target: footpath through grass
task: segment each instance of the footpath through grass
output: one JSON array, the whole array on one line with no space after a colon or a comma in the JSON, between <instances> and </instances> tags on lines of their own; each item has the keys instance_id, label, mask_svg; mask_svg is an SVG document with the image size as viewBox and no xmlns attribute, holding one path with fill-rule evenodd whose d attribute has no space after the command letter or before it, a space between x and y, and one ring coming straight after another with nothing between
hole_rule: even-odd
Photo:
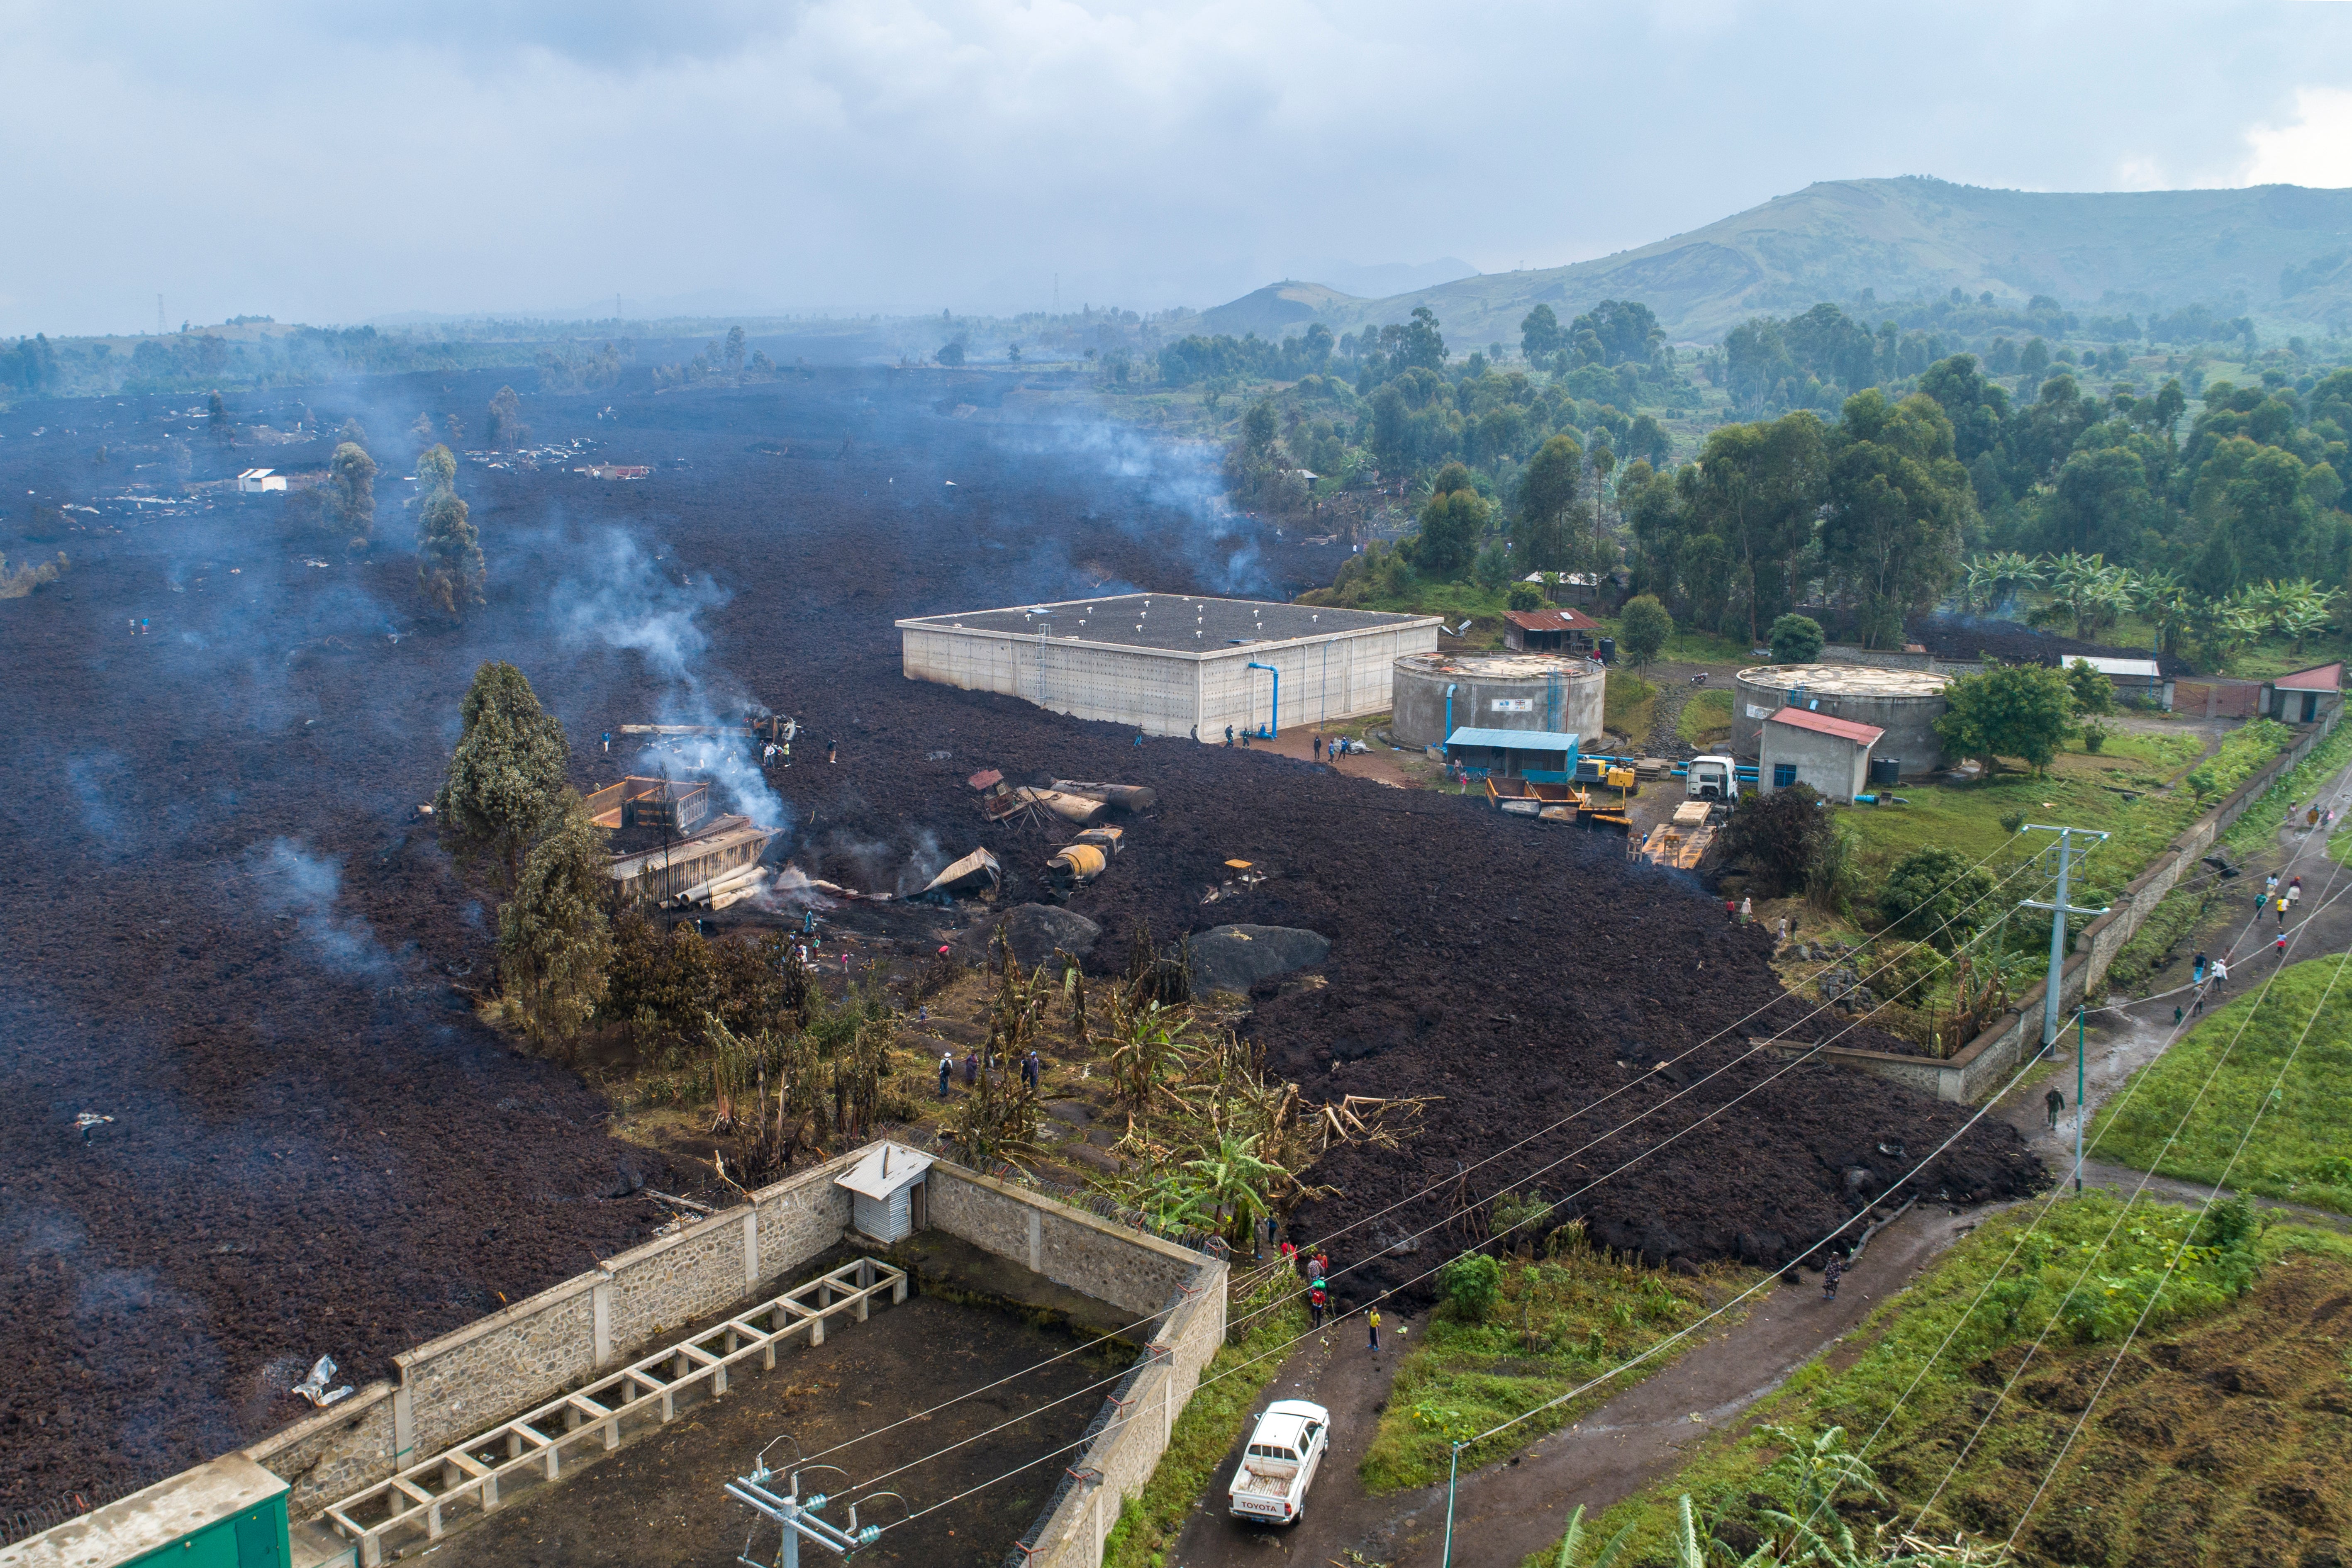
<instances>
[{"instance_id":1,"label":"footpath through grass","mask_svg":"<svg viewBox=\"0 0 2352 1568\"><path fill-rule=\"evenodd\" d=\"M1677 1498L1691 1495L1702 1535L1725 1543L1707 1562L1737 1563L1774 1530L1764 1511L1803 1506L1790 1451L1835 1427L1874 1470L1879 1497L1859 1485L1842 1490L1836 1509L1865 1541L1879 1520L1907 1528L1932 1496L1927 1530L2003 1542L2054 1463L2058 1471L2018 1539L2021 1564L2293 1563L2352 1514L2352 1471L2341 1463L2348 1392L2343 1301L2352 1287L2352 1241L2299 1228L2267 1228L2241 1205L2219 1208L2202 1226L2189 1207L2123 1200L2096 1190L2079 1197L2032 1201L1989 1218L1922 1277L1754 1410L1751 1424L1713 1440L1684 1469L1585 1525L1588 1544L1634 1528L1621 1563L1669 1563ZM2145 1308L2147 1322L2118 1365L2116 1352ZM2094 1413L2061 1462L2060 1451L2087 1406ZM1525 1568L1553 1568L1557 1548L1526 1558Z\"/></svg>"},{"instance_id":2,"label":"footpath through grass","mask_svg":"<svg viewBox=\"0 0 2352 1568\"><path fill-rule=\"evenodd\" d=\"M2291 965L2264 991L2259 977L2243 979L2243 994L2213 1011L2155 1061L2139 1071L2094 1117L2087 1152L2098 1158L2184 1180L2230 1187L2352 1214L2352 976L2341 953ZM2233 1167L2230 1162L2250 1125L2254 1130Z\"/></svg>"},{"instance_id":3,"label":"footpath through grass","mask_svg":"<svg viewBox=\"0 0 2352 1568\"><path fill-rule=\"evenodd\" d=\"M1432 1313L1425 1336L1406 1352L1360 1474L1368 1490L1381 1493L1429 1484L1445 1477L1451 1442L1526 1413L1651 1347L1756 1280L1754 1270L1716 1264L1696 1278L1617 1262L1581 1244L1580 1227L1568 1227L1577 1239L1550 1258L1498 1260L1495 1299L1481 1317L1449 1303ZM1524 1421L1501 1437L1464 1449L1465 1472L1517 1451L1667 1364L1696 1341L1685 1340L1629 1374ZM1744 1307L1724 1315L1725 1327L1744 1314Z\"/></svg>"},{"instance_id":4,"label":"footpath through grass","mask_svg":"<svg viewBox=\"0 0 2352 1568\"><path fill-rule=\"evenodd\" d=\"M1229 1302L1229 1322L1279 1299L1281 1304L1252 1320L1241 1343L1222 1345L1202 1373L1202 1382L1175 1422L1169 1444L1140 1495L1127 1500L1104 1545L1103 1568L1160 1568L1263 1392L1294 1349L1290 1343L1308 1332L1307 1315L1297 1280L1278 1270L1259 1294Z\"/></svg>"}]
</instances>

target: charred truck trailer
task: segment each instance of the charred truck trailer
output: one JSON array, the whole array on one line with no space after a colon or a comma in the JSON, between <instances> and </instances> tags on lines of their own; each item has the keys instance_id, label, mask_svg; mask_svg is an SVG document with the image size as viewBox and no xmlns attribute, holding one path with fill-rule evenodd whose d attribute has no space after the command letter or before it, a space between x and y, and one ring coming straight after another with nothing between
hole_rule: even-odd
<instances>
[{"instance_id":1,"label":"charred truck trailer","mask_svg":"<svg viewBox=\"0 0 2352 1568\"><path fill-rule=\"evenodd\" d=\"M1267 601L1139 593L898 621L907 677L1012 695L1073 716L1139 727L1147 734L1222 740L1225 727L1259 736L1389 710L1394 665L1404 654L1434 652L1439 618Z\"/></svg>"}]
</instances>

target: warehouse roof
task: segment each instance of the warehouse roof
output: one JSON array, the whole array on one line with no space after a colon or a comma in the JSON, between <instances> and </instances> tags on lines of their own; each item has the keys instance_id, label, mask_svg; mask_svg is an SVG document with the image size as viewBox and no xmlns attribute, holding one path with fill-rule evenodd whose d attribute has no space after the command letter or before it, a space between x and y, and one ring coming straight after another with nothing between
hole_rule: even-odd
<instances>
[{"instance_id":1,"label":"warehouse roof","mask_svg":"<svg viewBox=\"0 0 2352 1568\"><path fill-rule=\"evenodd\" d=\"M2087 664L2099 673L2112 678L2117 676L2152 680L2161 680L2161 667L2156 660L2104 656L2069 655L2063 661L2068 669L2077 663Z\"/></svg>"},{"instance_id":2,"label":"warehouse roof","mask_svg":"<svg viewBox=\"0 0 2352 1568\"><path fill-rule=\"evenodd\" d=\"M1438 623L1439 618L1290 603L1158 593L1129 594L905 619L896 622L898 628L1044 637L1057 642L1097 643L1184 653L1213 653L1242 645Z\"/></svg>"},{"instance_id":3,"label":"warehouse roof","mask_svg":"<svg viewBox=\"0 0 2352 1568\"><path fill-rule=\"evenodd\" d=\"M1769 715L1768 722L1776 722L1818 733L1844 738L1864 746L1874 745L1885 735L1882 728L1793 707L1785 707Z\"/></svg>"},{"instance_id":4,"label":"warehouse roof","mask_svg":"<svg viewBox=\"0 0 2352 1568\"><path fill-rule=\"evenodd\" d=\"M1475 727L1465 727L1454 730L1447 738L1446 746L1478 746L1514 750L1552 751L1577 750L1581 737L1574 733Z\"/></svg>"}]
</instances>

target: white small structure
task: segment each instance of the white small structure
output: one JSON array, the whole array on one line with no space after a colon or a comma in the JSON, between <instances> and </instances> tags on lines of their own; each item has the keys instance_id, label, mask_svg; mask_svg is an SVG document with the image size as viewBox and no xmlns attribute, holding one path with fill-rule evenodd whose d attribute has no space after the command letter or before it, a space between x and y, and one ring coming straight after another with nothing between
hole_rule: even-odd
<instances>
[{"instance_id":1,"label":"white small structure","mask_svg":"<svg viewBox=\"0 0 2352 1568\"><path fill-rule=\"evenodd\" d=\"M258 494L268 492L282 492L288 489L287 477L276 474L272 468L257 467L241 471L236 477L236 491L243 494Z\"/></svg>"},{"instance_id":2,"label":"white small structure","mask_svg":"<svg viewBox=\"0 0 2352 1568\"><path fill-rule=\"evenodd\" d=\"M869 1151L848 1174L836 1178L836 1184L853 1194L853 1223L857 1231L883 1244L894 1244L922 1226L922 1179L935 1157L887 1140Z\"/></svg>"},{"instance_id":3,"label":"white small structure","mask_svg":"<svg viewBox=\"0 0 2352 1568\"><path fill-rule=\"evenodd\" d=\"M2172 710L2173 684L2164 677L2158 660L2100 656L2073 655L2063 658L2063 667L2071 670L2076 663L2085 664L2107 677L2116 695L2132 696L2158 704L2165 711Z\"/></svg>"},{"instance_id":4,"label":"white small structure","mask_svg":"<svg viewBox=\"0 0 2352 1568\"><path fill-rule=\"evenodd\" d=\"M1759 792L1763 795L1802 782L1829 800L1850 802L1864 789L1872 747L1885 735L1882 728L1797 707L1784 707L1770 715L1759 727Z\"/></svg>"}]
</instances>

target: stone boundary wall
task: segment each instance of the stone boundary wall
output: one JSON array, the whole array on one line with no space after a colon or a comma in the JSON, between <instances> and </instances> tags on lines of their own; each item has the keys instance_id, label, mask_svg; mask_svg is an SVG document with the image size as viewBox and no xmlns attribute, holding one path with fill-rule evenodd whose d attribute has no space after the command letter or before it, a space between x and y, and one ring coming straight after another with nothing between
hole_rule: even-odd
<instances>
[{"instance_id":1,"label":"stone boundary wall","mask_svg":"<svg viewBox=\"0 0 2352 1568\"><path fill-rule=\"evenodd\" d=\"M1966 675L1981 673L1986 666L1979 661L1945 660L1927 653L1913 653L1900 651L1865 649L1859 645L1825 643L1816 662L1924 672L1941 674Z\"/></svg>"},{"instance_id":2,"label":"stone boundary wall","mask_svg":"<svg viewBox=\"0 0 2352 1568\"><path fill-rule=\"evenodd\" d=\"M2075 935L2073 953L2062 967L2060 998L2062 1016L2095 989L2117 955L2168 892L2193 869L2224 831L2310 753L2333 729L2343 713L2340 704L2305 729L2286 749L2219 805L2195 821L2130 883L2108 913L2095 918ZM2000 1088L2039 1044L2046 979L2020 997L2018 1005L1948 1061L1831 1047L1820 1051L1818 1059L1867 1071L1956 1103L1975 1103ZM1774 1046L1783 1057L1812 1049L1797 1041Z\"/></svg>"},{"instance_id":3,"label":"stone boundary wall","mask_svg":"<svg viewBox=\"0 0 2352 1568\"><path fill-rule=\"evenodd\" d=\"M1204 1255L1108 1221L1025 1189L941 1161L928 1172L927 1223L992 1253L1016 1261L1056 1282L1144 1318L1162 1312L1172 1296L1193 1285Z\"/></svg>"},{"instance_id":4,"label":"stone boundary wall","mask_svg":"<svg viewBox=\"0 0 2352 1568\"><path fill-rule=\"evenodd\" d=\"M290 1484L289 1512L304 1520L336 1499L545 1401L684 1325L755 1295L761 1287L840 1241L851 1224L850 1194L832 1184L863 1152L854 1151L760 1190L747 1203L606 1260L597 1268L394 1358L399 1381L377 1383L243 1451Z\"/></svg>"}]
</instances>

